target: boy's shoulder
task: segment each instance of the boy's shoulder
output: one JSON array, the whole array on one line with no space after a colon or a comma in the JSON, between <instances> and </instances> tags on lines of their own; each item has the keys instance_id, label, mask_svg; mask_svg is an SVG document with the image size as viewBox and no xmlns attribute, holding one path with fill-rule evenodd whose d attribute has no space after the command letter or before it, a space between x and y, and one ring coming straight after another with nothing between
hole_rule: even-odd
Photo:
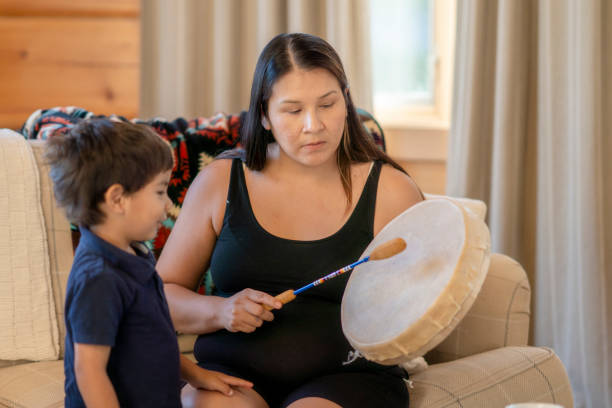
<instances>
[{"instance_id":1,"label":"boy's shoulder","mask_svg":"<svg viewBox=\"0 0 612 408\"><path fill-rule=\"evenodd\" d=\"M141 256L136 256L123 251L102 239L87 228L80 228L81 232L80 240L75 252L71 273L80 279L96 277L100 275L109 275L120 280L127 280L126 271L129 276L133 269L146 266L154 270L155 260L152 254L143 243L138 249L144 254ZM141 258L147 260L144 265L132 261L137 258Z\"/></svg>"},{"instance_id":2,"label":"boy's shoulder","mask_svg":"<svg viewBox=\"0 0 612 408\"><path fill-rule=\"evenodd\" d=\"M102 291L105 289L123 292L127 294L132 291L129 284L121 272L101 254L91 250L79 246L76 251L68 281L68 287L76 288L94 284L98 286L98 290Z\"/></svg>"},{"instance_id":3,"label":"boy's shoulder","mask_svg":"<svg viewBox=\"0 0 612 408\"><path fill-rule=\"evenodd\" d=\"M79 245L76 250L71 270L71 276L74 279L87 279L106 275L113 276L112 267L101 254L86 249Z\"/></svg>"}]
</instances>

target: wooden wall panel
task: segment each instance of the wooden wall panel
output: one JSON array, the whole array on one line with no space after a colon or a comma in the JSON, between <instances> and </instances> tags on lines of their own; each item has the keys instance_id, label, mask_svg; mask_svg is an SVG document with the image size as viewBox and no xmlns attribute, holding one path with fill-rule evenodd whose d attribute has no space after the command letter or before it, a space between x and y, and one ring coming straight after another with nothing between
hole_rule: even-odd
<instances>
[{"instance_id":1,"label":"wooden wall panel","mask_svg":"<svg viewBox=\"0 0 612 408\"><path fill-rule=\"evenodd\" d=\"M19 16L123 16L137 17L140 13L140 0L0 0L0 15Z\"/></svg>"},{"instance_id":2,"label":"wooden wall panel","mask_svg":"<svg viewBox=\"0 0 612 408\"><path fill-rule=\"evenodd\" d=\"M81 107L98 114L117 114L129 117L138 116L140 77L140 34L139 3L135 1L59 1L25 0L20 2L0 0L0 96L0 127L19 128L31 113L38 109L72 105Z\"/></svg>"},{"instance_id":3,"label":"wooden wall panel","mask_svg":"<svg viewBox=\"0 0 612 408\"><path fill-rule=\"evenodd\" d=\"M3 61L2 66L11 65L34 65L46 64L50 66L65 66L73 64L83 66L139 66L139 21L128 18L92 18L88 17L78 18L61 17L57 18L47 17L0 17L0 55Z\"/></svg>"},{"instance_id":4,"label":"wooden wall panel","mask_svg":"<svg viewBox=\"0 0 612 408\"><path fill-rule=\"evenodd\" d=\"M129 117L134 117L138 115L138 87L139 77L136 69L119 67L111 68L106 67L54 66L44 66L37 66L0 68L0 77L5 76L13 78L11 82L1 85L0 92L0 127L19 128L31 113L40 108L49 108L57 106L78 106L98 114L109 114L114 113Z\"/></svg>"}]
</instances>

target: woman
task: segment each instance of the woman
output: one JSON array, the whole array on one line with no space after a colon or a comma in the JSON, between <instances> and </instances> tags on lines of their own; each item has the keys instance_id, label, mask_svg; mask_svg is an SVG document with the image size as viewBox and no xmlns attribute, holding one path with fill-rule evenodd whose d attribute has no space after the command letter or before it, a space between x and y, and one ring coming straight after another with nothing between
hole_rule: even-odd
<instances>
[{"instance_id":1,"label":"woman","mask_svg":"<svg viewBox=\"0 0 612 408\"><path fill-rule=\"evenodd\" d=\"M368 406L407 407L408 400L402 369L374 364L362 359L343 365L351 348L343 335L340 322L340 304L348 276L344 275L306 292L284 307L272 297L286 289L299 287L357 259L372 239L390 220L423 198L418 188L407 174L373 144L359 121L340 59L330 45L318 37L304 34L282 34L271 40L261 53L255 70L249 109L242 132L244 150L242 158L218 159L206 167L191 185L179 217L158 263L176 330L200 334L193 351L201 366L253 381L254 389L238 388L231 397L186 386L183 391L184 405L264 407L268 406L309 407ZM221 296L202 296L193 291L208 266Z\"/></svg>"}]
</instances>

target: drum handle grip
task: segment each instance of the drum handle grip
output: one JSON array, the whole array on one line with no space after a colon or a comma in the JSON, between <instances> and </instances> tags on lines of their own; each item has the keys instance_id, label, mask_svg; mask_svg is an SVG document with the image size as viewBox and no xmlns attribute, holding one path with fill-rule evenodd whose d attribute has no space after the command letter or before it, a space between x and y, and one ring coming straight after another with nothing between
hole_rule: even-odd
<instances>
[{"instance_id":1,"label":"drum handle grip","mask_svg":"<svg viewBox=\"0 0 612 408\"><path fill-rule=\"evenodd\" d=\"M405 241L401 238L395 238L377 246L371 253L369 257L371 261L372 260L379 260L388 258L393 256L401 252L405 249L407 245Z\"/></svg>"},{"instance_id":2,"label":"drum handle grip","mask_svg":"<svg viewBox=\"0 0 612 408\"><path fill-rule=\"evenodd\" d=\"M295 299L296 297L293 289L289 289L285 291L276 296L275 297L276 300L280 301L283 305ZM264 308L268 311L272 309L269 305L264 305Z\"/></svg>"}]
</instances>

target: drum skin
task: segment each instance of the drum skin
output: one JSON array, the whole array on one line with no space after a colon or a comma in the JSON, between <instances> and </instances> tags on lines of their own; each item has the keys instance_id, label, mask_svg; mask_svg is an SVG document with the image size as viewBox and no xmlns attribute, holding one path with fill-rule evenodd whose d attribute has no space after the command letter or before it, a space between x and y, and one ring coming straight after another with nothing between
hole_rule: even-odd
<instances>
[{"instance_id":1,"label":"drum skin","mask_svg":"<svg viewBox=\"0 0 612 408\"><path fill-rule=\"evenodd\" d=\"M347 339L356 350L366 358L381 364L395 365L423 355L437 345L454 329L470 308L481 288L489 266L490 248L490 235L486 224L470 211L447 199L423 200L396 217L380 231L363 253L362 257L368 255L377 245L398 237L403 238L408 246L404 251L390 258L361 264L353 271L344 292L341 309L342 328Z\"/></svg>"}]
</instances>

